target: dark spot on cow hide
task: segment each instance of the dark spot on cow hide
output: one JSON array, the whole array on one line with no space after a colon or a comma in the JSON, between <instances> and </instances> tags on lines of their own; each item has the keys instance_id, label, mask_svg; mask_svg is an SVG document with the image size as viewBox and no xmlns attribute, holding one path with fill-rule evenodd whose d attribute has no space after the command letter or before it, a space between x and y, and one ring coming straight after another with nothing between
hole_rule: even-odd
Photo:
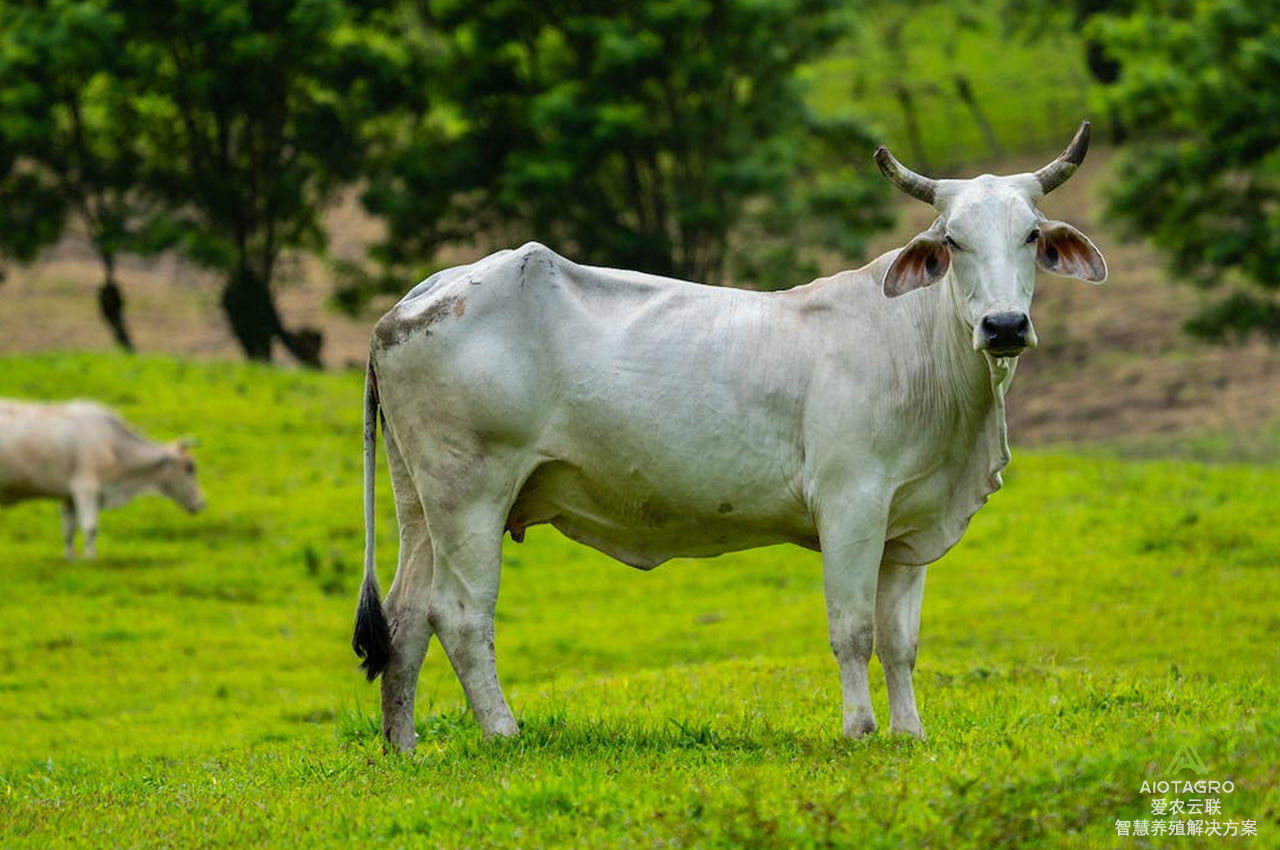
<instances>
[{"instance_id":1,"label":"dark spot on cow hide","mask_svg":"<svg viewBox=\"0 0 1280 850\"><path fill-rule=\"evenodd\" d=\"M642 519L650 526L655 527L663 525L668 519L666 510L652 499L646 499L640 506L640 514Z\"/></svg>"},{"instance_id":2,"label":"dark spot on cow hide","mask_svg":"<svg viewBox=\"0 0 1280 850\"><path fill-rule=\"evenodd\" d=\"M458 319L465 313L465 300L457 296L450 296L436 301L417 314L408 316L403 315L398 308L380 319L374 327L374 337L377 345L383 349L395 347L416 334L429 334L431 327L448 317L451 312Z\"/></svg>"},{"instance_id":3,"label":"dark spot on cow hide","mask_svg":"<svg viewBox=\"0 0 1280 850\"><path fill-rule=\"evenodd\" d=\"M731 513L734 509L732 504L728 502L724 502L719 505L718 510L719 513L724 514Z\"/></svg>"}]
</instances>

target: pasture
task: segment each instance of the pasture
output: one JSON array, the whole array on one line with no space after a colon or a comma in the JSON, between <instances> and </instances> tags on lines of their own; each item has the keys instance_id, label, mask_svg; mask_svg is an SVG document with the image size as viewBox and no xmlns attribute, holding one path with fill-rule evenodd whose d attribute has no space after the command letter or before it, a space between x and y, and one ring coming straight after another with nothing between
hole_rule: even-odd
<instances>
[{"instance_id":1,"label":"pasture","mask_svg":"<svg viewBox=\"0 0 1280 850\"><path fill-rule=\"evenodd\" d=\"M246 365L118 356L47 355L0 358L6 396L98 396L156 439L194 433L209 510L194 518L153 497L103 515L98 562L63 562L56 503L31 503L0 511L0 843L3 847L971 847L1213 846L1237 840L1275 847L1280 833L1280 686L1276 677L1280 467L1016 451L1004 488L976 518L965 540L929 573L916 685L927 742L876 735L860 743L841 740L836 665L827 647L818 556L785 546L636 572L538 527L521 546L506 542L497 639L499 671L523 731L516 742L483 742L438 643L429 653L418 695L419 751L412 757L383 755L378 728L378 690L359 677L348 643L360 570L360 373L304 374ZM1210 778L1235 783L1221 798L1221 819L1256 820L1257 839L1116 837L1115 821L1151 818L1144 781L1157 781L1183 745L1202 757ZM380 475L378 540L383 587L391 583L397 534L385 468ZM872 691L882 729L888 727L883 678L873 660Z\"/></svg>"}]
</instances>

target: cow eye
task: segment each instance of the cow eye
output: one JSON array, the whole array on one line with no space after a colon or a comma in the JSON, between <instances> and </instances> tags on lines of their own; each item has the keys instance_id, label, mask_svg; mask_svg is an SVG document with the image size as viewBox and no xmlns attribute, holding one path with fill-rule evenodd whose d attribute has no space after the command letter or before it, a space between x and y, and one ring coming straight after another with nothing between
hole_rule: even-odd
<instances>
[{"instance_id":1,"label":"cow eye","mask_svg":"<svg viewBox=\"0 0 1280 850\"><path fill-rule=\"evenodd\" d=\"M1040 239L1041 231L1037 228L1031 230L1025 241L1029 244L1036 242Z\"/></svg>"},{"instance_id":2,"label":"cow eye","mask_svg":"<svg viewBox=\"0 0 1280 850\"><path fill-rule=\"evenodd\" d=\"M952 249L959 251L963 251L963 249L949 234L945 236L946 244Z\"/></svg>"},{"instance_id":3,"label":"cow eye","mask_svg":"<svg viewBox=\"0 0 1280 850\"><path fill-rule=\"evenodd\" d=\"M187 473L194 475L196 470L195 462L191 460L187 460L184 466Z\"/></svg>"}]
</instances>

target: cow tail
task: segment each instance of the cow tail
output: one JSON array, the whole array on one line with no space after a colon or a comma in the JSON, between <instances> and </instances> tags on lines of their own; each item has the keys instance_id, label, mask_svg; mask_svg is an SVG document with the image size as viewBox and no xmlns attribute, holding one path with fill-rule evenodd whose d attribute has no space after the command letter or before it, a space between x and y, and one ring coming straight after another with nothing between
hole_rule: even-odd
<instances>
[{"instance_id":1,"label":"cow tail","mask_svg":"<svg viewBox=\"0 0 1280 850\"><path fill-rule=\"evenodd\" d=\"M376 374L370 357L366 377L363 427L364 441L364 497L365 553L364 574L358 601L352 646L357 656L363 659L360 665L369 681L373 681L387 666L391 653L391 635L383 606L376 572L375 553L375 499L377 427L379 412L379 399Z\"/></svg>"}]
</instances>

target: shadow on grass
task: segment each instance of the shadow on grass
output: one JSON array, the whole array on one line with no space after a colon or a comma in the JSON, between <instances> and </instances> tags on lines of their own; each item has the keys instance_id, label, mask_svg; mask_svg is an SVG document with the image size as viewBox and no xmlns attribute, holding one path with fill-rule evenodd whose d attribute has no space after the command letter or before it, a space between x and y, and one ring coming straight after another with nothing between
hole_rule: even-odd
<instances>
[{"instance_id":1,"label":"shadow on grass","mask_svg":"<svg viewBox=\"0 0 1280 850\"><path fill-rule=\"evenodd\" d=\"M907 751L926 745L918 739L881 730L861 740L848 740L831 733L779 727L761 717L741 720L673 716L662 719L609 720L578 716L570 717L562 710L525 713L518 720L520 734L517 738L486 740L465 706L455 711L421 717L415 722L420 753L432 746L449 758L509 756L562 759L589 753L623 756L659 756L672 753L700 754L713 760L720 756L741 762L776 760L800 756L837 757L869 749ZM373 747L382 745L379 717L350 710L338 718L338 736L345 741Z\"/></svg>"},{"instance_id":2,"label":"shadow on grass","mask_svg":"<svg viewBox=\"0 0 1280 850\"><path fill-rule=\"evenodd\" d=\"M120 572L124 572L178 567L183 564L183 559L161 554L132 554L104 553L92 562L80 559L70 565L79 569Z\"/></svg>"}]
</instances>

